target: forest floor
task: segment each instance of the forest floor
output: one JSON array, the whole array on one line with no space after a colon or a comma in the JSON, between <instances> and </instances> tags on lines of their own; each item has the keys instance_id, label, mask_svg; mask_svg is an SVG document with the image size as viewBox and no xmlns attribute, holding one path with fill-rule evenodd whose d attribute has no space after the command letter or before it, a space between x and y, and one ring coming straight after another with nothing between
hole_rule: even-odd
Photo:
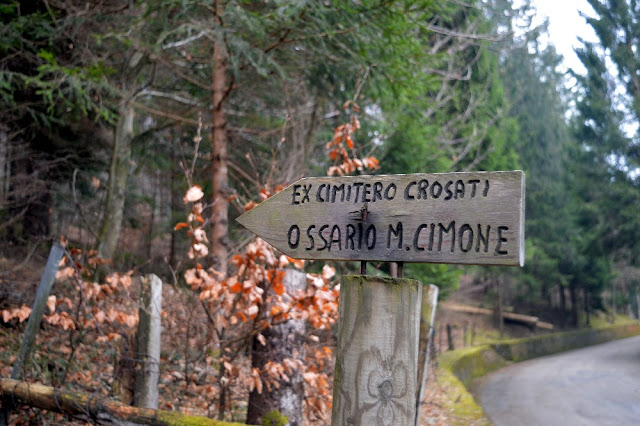
<instances>
[{"instance_id":1,"label":"forest floor","mask_svg":"<svg viewBox=\"0 0 640 426\"><path fill-rule=\"evenodd\" d=\"M213 417L217 410L211 402L217 398L217 388L213 385L217 371L207 359L212 355L203 350L206 345L206 338L200 337L201 333L206 334L206 321L197 301L186 297L168 284L163 291L165 317L170 319L164 326L162 346L163 350L160 386L160 408ZM37 337L35 349L25 380L108 397L113 389L115 362L120 344L99 338L100 333L90 332L84 335L44 323ZM445 325L450 324L455 348L480 344L501 338L491 316L456 312L440 307L437 312L435 352L440 353L448 349ZM447 425L464 423L464 419L457 419L453 408L460 398L459 394L442 380L436 357L430 368L422 405L421 425ZM27 266L0 276L0 310L32 304L44 265L44 259L34 259ZM0 377L8 378L20 346L24 324L13 320L5 325L0 319ZM473 284L472 280L464 278L459 289L447 299L452 302L482 306L486 291L484 287ZM59 415L24 408L15 424L82 424ZM232 416L234 421L242 421L246 407L247 391L239 387L231 389L230 397L235 401ZM540 332L519 324L506 324L503 330L503 338L523 337ZM8 271L17 266L9 260L0 258L0 271ZM311 424L327 424L327 417L317 417ZM132 300L136 300L136 288L131 288ZM334 348L336 343L320 342Z\"/></svg>"}]
</instances>

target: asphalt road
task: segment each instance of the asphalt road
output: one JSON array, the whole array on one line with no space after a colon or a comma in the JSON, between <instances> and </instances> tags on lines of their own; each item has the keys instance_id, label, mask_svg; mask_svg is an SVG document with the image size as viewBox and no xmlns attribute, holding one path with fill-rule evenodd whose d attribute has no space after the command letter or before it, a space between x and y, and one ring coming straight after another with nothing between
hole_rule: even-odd
<instances>
[{"instance_id":1,"label":"asphalt road","mask_svg":"<svg viewBox=\"0 0 640 426\"><path fill-rule=\"evenodd\" d=\"M547 426L560 425L564 426L583 425L640 425L640 336L616 341L511 365L487 376L474 388L474 392L492 422L497 426L538 425Z\"/></svg>"}]
</instances>

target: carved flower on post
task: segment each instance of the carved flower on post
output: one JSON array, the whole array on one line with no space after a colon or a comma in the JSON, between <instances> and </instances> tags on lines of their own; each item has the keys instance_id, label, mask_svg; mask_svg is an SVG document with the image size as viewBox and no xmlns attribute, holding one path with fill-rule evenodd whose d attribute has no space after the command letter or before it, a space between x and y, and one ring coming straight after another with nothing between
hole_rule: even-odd
<instances>
[{"instance_id":1,"label":"carved flower on post","mask_svg":"<svg viewBox=\"0 0 640 426\"><path fill-rule=\"evenodd\" d=\"M395 362L393 355L384 360L378 348L373 348L360 357L360 364L356 378L358 386L358 410L362 420L361 424L371 424L389 426L397 424L399 420L406 417L408 409L407 402L407 393L408 367L402 362Z\"/></svg>"}]
</instances>

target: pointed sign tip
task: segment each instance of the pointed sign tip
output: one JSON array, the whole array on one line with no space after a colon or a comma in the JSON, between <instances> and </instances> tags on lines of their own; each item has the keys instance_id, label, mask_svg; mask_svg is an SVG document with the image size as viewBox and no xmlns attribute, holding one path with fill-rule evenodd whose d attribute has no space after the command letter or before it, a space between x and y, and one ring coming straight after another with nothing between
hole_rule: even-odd
<instances>
[{"instance_id":1,"label":"pointed sign tip","mask_svg":"<svg viewBox=\"0 0 640 426\"><path fill-rule=\"evenodd\" d=\"M235 220L244 227L248 229L249 229L247 226L247 217L248 211L246 211L246 212L236 218Z\"/></svg>"}]
</instances>

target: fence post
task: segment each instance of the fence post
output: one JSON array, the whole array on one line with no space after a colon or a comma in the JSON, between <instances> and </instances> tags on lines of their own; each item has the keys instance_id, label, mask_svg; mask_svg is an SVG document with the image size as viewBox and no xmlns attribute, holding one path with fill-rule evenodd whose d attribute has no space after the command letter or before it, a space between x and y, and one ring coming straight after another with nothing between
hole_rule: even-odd
<instances>
[{"instance_id":1,"label":"fence post","mask_svg":"<svg viewBox=\"0 0 640 426\"><path fill-rule=\"evenodd\" d=\"M56 241L51 248L48 260L38 288L35 300L25 330L23 339L18 356L12 370L11 378L15 380L21 379L23 368L27 361L27 358L32 349L36 334L40 327L47 300L50 294L60 262L64 254L64 247L60 243Z\"/></svg>"},{"instance_id":2,"label":"fence post","mask_svg":"<svg viewBox=\"0 0 640 426\"><path fill-rule=\"evenodd\" d=\"M47 300L54 282L65 248L60 242L56 241L51 248L46 266L42 276L28 321L25 330L19 353L12 370L11 378L15 380L22 379L23 369L27 362L28 357L33 347L36 335L40 327ZM4 426L8 424L12 407L10 403L5 400L0 411L0 425Z\"/></svg>"},{"instance_id":3,"label":"fence post","mask_svg":"<svg viewBox=\"0 0 640 426\"><path fill-rule=\"evenodd\" d=\"M473 346L474 346L474 342L476 333L476 323L474 322L472 323L471 334L471 338L470 345Z\"/></svg>"},{"instance_id":4,"label":"fence post","mask_svg":"<svg viewBox=\"0 0 640 426\"><path fill-rule=\"evenodd\" d=\"M161 345L161 322L162 300L162 280L154 274L148 274L142 280L139 313L139 323L137 337L137 359L135 377L134 405L138 407L158 409L158 382L160 373L159 368Z\"/></svg>"},{"instance_id":5,"label":"fence post","mask_svg":"<svg viewBox=\"0 0 640 426\"><path fill-rule=\"evenodd\" d=\"M450 351L455 349L452 332L452 328L451 324L447 324L446 327L447 336L448 344L448 350L450 350Z\"/></svg>"},{"instance_id":6,"label":"fence post","mask_svg":"<svg viewBox=\"0 0 640 426\"><path fill-rule=\"evenodd\" d=\"M463 330L462 343L462 347L466 347L467 346L468 336L468 321L464 321L463 324Z\"/></svg>"},{"instance_id":7,"label":"fence post","mask_svg":"<svg viewBox=\"0 0 640 426\"><path fill-rule=\"evenodd\" d=\"M420 407L428 374L428 367L432 352L435 348L435 332L434 328L439 289L436 285L430 284L426 293L423 288L420 330L419 362L418 373L418 388L416 402L416 424L419 424L420 414Z\"/></svg>"},{"instance_id":8,"label":"fence post","mask_svg":"<svg viewBox=\"0 0 640 426\"><path fill-rule=\"evenodd\" d=\"M339 307L338 342L334 380L332 425L415 425L416 415L417 368L422 284L416 280L355 275L343 277Z\"/></svg>"}]
</instances>

